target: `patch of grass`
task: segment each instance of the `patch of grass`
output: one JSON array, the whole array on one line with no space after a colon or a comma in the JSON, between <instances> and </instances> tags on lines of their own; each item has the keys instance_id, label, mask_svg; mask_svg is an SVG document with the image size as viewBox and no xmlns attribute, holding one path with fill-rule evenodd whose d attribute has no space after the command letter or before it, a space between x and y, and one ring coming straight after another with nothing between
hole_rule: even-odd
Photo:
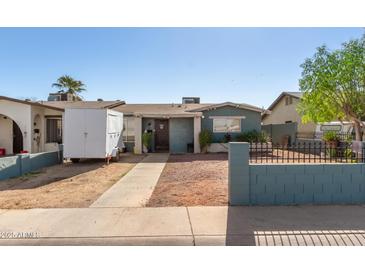
<instances>
[{"instance_id":1,"label":"patch of grass","mask_svg":"<svg viewBox=\"0 0 365 274\"><path fill-rule=\"evenodd\" d=\"M39 176L37 175L44 173L41 171L33 171L29 172L21 176L20 177L21 180L26 180Z\"/></svg>"}]
</instances>

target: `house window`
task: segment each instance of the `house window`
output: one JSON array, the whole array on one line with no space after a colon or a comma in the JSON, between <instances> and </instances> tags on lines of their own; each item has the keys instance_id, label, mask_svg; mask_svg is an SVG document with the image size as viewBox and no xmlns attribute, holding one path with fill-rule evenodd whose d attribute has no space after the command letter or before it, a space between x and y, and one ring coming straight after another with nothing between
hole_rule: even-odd
<instances>
[{"instance_id":1,"label":"house window","mask_svg":"<svg viewBox=\"0 0 365 274\"><path fill-rule=\"evenodd\" d=\"M61 117L59 118L47 118L46 121L46 142L49 143L62 143L62 119Z\"/></svg>"},{"instance_id":2,"label":"house window","mask_svg":"<svg viewBox=\"0 0 365 274\"><path fill-rule=\"evenodd\" d=\"M214 118L213 121L213 132L219 133L220 132L225 132L223 133L230 132L240 132L241 130L241 119L237 118Z\"/></svg>"},{"instance_id":3,"label":"house window","mask_svg":"<svg viewBox=\"0 0 365 274\"><path fill-rule=\"evenodd\" d=\"M124 142L134 142L135 140L135 118L133 117L124 117L123 121L124 121L123 139Z\"/></svg>"}]
</instances>

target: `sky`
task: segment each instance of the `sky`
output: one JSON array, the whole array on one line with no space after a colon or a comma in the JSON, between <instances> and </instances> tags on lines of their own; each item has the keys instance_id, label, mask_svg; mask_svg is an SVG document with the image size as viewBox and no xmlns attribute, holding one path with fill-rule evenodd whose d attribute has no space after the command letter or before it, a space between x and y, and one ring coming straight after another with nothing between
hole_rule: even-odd
<instances>
[{"instance_id":1,"label":"sky","mask_svg":"<svg viewBox=\"0 0 365 274\"><path fill-rule=\"evenodd\" d=\"M95 100L99 98L106 100L124 99L127 103L179 103L182 96L199 96L202 103L215 103L228 101L255 105L259 107L268 107L281 91L299 91L298 83L301 73L300 64L313 55L317 47L325 44L331 49L339 48L342 43L352 38L360 38L364 33L364 28L0 28L0 95L23 99L28 98L46 101L48 93L58 91L50 86L61 76L66 74L84 82L88 90L83 95L85 100Z\"/></svg>"}]
</instances>

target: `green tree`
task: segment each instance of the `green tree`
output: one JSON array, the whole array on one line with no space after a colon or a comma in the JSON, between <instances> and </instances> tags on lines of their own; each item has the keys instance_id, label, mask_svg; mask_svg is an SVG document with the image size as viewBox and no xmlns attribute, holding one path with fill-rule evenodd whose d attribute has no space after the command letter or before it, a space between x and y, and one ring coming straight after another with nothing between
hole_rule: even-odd
<instances>
[{"instance_id":1,"label":"green tree","mask_svg":"<svg viewBox=\"0 0 365 274\"><path fill-rule=\"evenodd\" d=\"M349 42L343 43L341 48L336 50L331 51L325 46L319 47L313 57L305 60L301 67L303 69L301 79L299 80L300 90L304 93L297 111L301 114L303 123L310 122L318 123L336 120L343 121L350 121L353 123L356 135L356 140L362 140L361 128L364 124L361 118L363 118L365 113L365 34L362 38L350 40Z\"/></svg>"},{"instance_id":2,"label":"green tree","mask_svg":"<svg viewBox=\"0 0 365 274\"><path fill-rule=\"evenodd\" d=\"M86 90L85 85L82 81L76 80L70 76L66 75L64 75L57 79L57 82L52 84L52 87L54 87L58 89L58 93L68 93L73 95L79 98L81 97L82 99L82 96L80 96L80 93Z\"/></svg>"}]
</instances>

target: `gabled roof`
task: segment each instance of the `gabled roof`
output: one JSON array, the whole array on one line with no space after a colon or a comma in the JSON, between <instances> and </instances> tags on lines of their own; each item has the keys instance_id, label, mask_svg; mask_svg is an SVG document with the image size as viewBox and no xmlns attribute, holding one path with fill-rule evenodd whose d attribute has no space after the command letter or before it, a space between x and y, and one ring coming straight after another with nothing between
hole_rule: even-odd
<instances>
[{"instance_id":1,"label":"gabled roof","mask_svg":"<svg viewBox=\"0 0 365 274\"><path fill-rule=\"evenodd\" d=\"M283 97L288 96L290 96L299 99L302 97L303 93L301 92L282 92L274 101L268 108L269 111L272 111L274 108L279 102ZM263 119L269 113L264 113L262 116Z\"/></svg>"},{"instance_id":2,"label":"gabled roof","mask_svg":"<svg viewBox=\"0 0 365 274\"><path fill-rule=\"evenodd\" d=\"M125 104L125 102L123 101L40 101L39 103L43 105L48 106L56 107L61 109L70 108L87 108L96 109L113 108L117 106Z\"/></svg>"},{"instance_id":3,"label":"gabled roof","mask_svg":"<svg viewBox=\"0 0 365 274\"><path fill-rule=\"evenodd\" d=\"M42 107L59 111L63 111L63 109L56 106L44 105L38 102L23 100L13 98L4 96L0 96L0 100L5 100L14 102L24 104L35 106Z\"/></svg>"},{"instance_id":4,"label":"gabled roof","mask_svg":"<svg viewBox=\"0 0 365 274\"><path fill-rule=\"evenodd\" d=\"M264 110L255 106L247 104L239 103L227 102L223 102L225 103L214 104L210 104L206 106L190 110L190 111L199 112L214 109L223 107L228 106L234 107L236 108L245 109L262 113Z\"/></svg>"}]
</instances>

